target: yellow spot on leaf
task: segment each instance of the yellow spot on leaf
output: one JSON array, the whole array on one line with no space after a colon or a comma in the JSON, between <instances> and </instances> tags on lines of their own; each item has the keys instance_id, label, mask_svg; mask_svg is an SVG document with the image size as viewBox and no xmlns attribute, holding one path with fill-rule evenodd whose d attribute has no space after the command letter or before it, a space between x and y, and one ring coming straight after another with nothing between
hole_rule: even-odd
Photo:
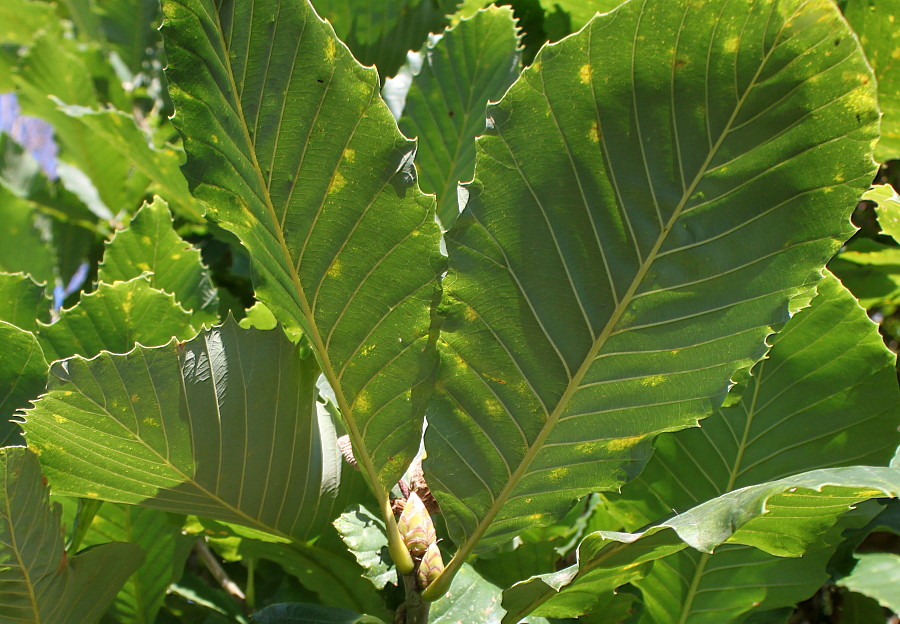
<instances>
[{"instance_id":1,"label":"yellow spot on leaf","mask_svg":"<svg viewBox=\"0 0 900 624\"><path fill-rule=\"evenodd\" d=\"M477 320L478 316L475 310L471 306L467 306L464 312L464 316L465 320L471 322Z\"/></svg>"},{"instance_id":2,"label":"yellow spot on leaf","mask_svg":"<svg viewBox=\"0 0 900 624\"><path fill-rule=\"evenodd\" d=\"M327 192L329 194L333 194L338 192L346 185L346 181L342 174L338 171L336 171L330 182Z\"/></svg>"},{"instance_id":3,"label":"yellow spot on leaf","mask_svg":"<svg viewBox=\"0 0 900 624\"><path fill-rule=\"evenodd\" d=\"M85 493L87 497L92 498L99 498L99 493L91 491L89 491Z\"/></svg>"},{"instance_id":4,"label":"yellow spot on leaf","mask_svg":"<svg viewBox=\"0 0 900 624\"><path fill-rule=\"evenodd\" d=\"M600 144L600 136L599 127L596 120L592 122L590 129L588 133L588 137L591 141Z\"/></svg>"},{"instance_id":5,"label":"yellow spot on leaf","mask_svg":"<svg viewBox=\"0 0 900 624\"><path fill-rule=\"evenodd\" d=\"M641 436L630 436L632 437L627 437L616 439L607 440L605 444L606 450L611 451L622 451L627 450L633 447L644 438Z\"/></svg>"},{"instance_id":6,"label":"yellow spot on leaf","mask_svg":"<svg viewBox=\"0 0 900 624\"><path fill-rule=\"evenodd\" d=\"M648 387L653 387L657 386L665 381L665 376L654 376L646 377L641 380L641 385Z\"/></svg>"},{"instance_id":7,"label":"yellow spot on leaf","mask_svg":"<svg viewBox=\"0 0 900 624\"><path fill-rule=\"evenodd\" d=\"M585 64L580 67L579 73L579 77L582 84L589 84L591 79L590 64Z\"/></svg>"},{"instance_id":8,"label":"yellow spot on leaf","mask_svg":"<svg viewBox=\"0 0 900 624\"><path fill-rule=\"evenodd\" d=\"M353 163L355 160L355 150L349 147L344 150L343 159L349 163Z\"/></svg>"},{"instance_id":9,"label":"yellow spot on leaf","mask_svg":"<svg viewBox=\"0 0 900 624\"><path fill-rule=\"evenodd\" d=\"M146 425L155 427L159 427L159 424L157 420L151 417L145 417L142 422Z\"/></svg>"},{"instance_id":10,"label":"yellow spot on leaf","mask_svg":"<svg viewBox=\"0 0 900 624\"><path fill-rule=\"evenodd\" d=\"M134 404L139 402L139 395L136 394L132 394L130 398L131 403Z\"/></svg>"},{"instance_id":11,"label":"yellow spot on leaf","mask_svg":"<svg viewBox=\"0 0 900 624\"><path fill-rule=\"evenodd\" d=\"M341 265L341 261L336 258L326 273L327 277L332 278L336 278L340 276L342 271Z\"/></svg>"},{"instance_id":12,"label":"yellow spot on leaf","mask_svg":"<svg viewBox=\"0 0 900 624\"><path fill-rule=\"evenodd\" d=\"M179 253L174 253L171 255L171 259L173 260L177 260L181 258L181 254Z\"/></svg>"},{"instance_id":13,"label":"yellow spot on leaf","mask_svg":"<svg viewBox=\"0 0 900 624\"><path fill-rule=\"evenodd\" d=\"M564 479L568 476L570 472L570 468L565 467L562 467L551 470L549 474L549 479L552 481L560 481Z\"/></svg>"},{"instance_id":14,"label":"yellow spot on leaf","mask_svg":"<svg viewBox=\"0 0 900 624\"><path fill-rule=\"evenodd\" d=\"M151 269L148 263L144 262L139 262L138 264L137 262L137 267L142 271L150 271Z\"/></svg>"},{"instance_id":15,"label":"yellow spot on leaf","mask_svg":"<svg viewBox=\"0 0 900 624\"><path fill-rule=\"evenodd\" d=\"M497 400L493 399L489 399L484 402L484 409L487 414L491 416L499 417L504 414L504 410L501 404Z\"/></svg>"},{"instance_id":16,"label":"yellow spot on leaf","mask_svg":"<svg viewBox=\"0 0 900 624\"><path fill-rule=\"evenodd\" d=\"M62 424L68 422L68 419L58 414L54 414L53 417L56 422Z\"/></svg>"},{"instance_id":17,"label":"yellow spot on leaf","mask_svg":"<svg viewBox=\"0 0 900 624\"><path fill-rule=\"evenodd\" d=\"M482 376L487 379L494 382L501 384L506 384L506 381L499 378L494 377L486 373L482 373Z\"/></svg>"},{"instance_id":18,"label":"yellow spot on leaf","mask_svg":"<svg viewBox=\"0 0 900 624\"><path fill-rule=\"evenodd\" d=\"M725 52L729 53L733 53L737 51L739 46L739 39L736 35L725 40L723 44L723 48Z\"/></svg>"},{"instance_id":19,"label":"yellow spot on leaf","mask_svg":"<svg viewBox=\"0 0 900 624\"><path fill-rule=\"evenodd\" d=\"M334 39L329 38L326 43L325 52L326 60L330 62L334 61L336 53L336 45Z\"/></svg>"},{"instance_id":20,"label":"yellow spot on leaf","mask_svg":"<svg viewBox=\"0 0 900 624\"><path fill-rule=\"evenodd\" d=\"M371 404L370 399L367 392L363 390L357 397L354 403L354 410L357 410L361 412L367 412L371 408Z\"/></svg>"}]
</instances>

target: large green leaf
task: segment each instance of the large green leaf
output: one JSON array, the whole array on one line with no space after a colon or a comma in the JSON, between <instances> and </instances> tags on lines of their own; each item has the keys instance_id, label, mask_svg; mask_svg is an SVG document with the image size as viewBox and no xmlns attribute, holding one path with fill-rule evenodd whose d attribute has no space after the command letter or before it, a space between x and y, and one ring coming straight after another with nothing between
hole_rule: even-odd
<instances>
[{"instance_id":1,"label":"large green leaf","mask_svg":"<svg viewBox=\"0 0 900 624\"><path fill-rule=\"evenodd\" d=\"M0 359L0 447L22 443L18 426L9 420L16 411L26 407L29 400L35 399L46 387L48 365L38 342L33 334L0 320L0 351L3 355Z\"/></svg>"},{"instance_id":2,"label":"large green leaf","mask_svg":"<svg viewBox=\"0 0 900 624\"><path fill-rule=\"evenodd\" d=\"M176 112L173 121L184 138L188 160L183 169L195 196L207 205L210 217L237 235L254 261L257 297L289 328L302 328L334 393L360 465L380 501L384 517L392 522L385 487L397 481L419 448L421 416L437 361L433 351L431 307L442 262L432 200L417 189L411 162L414 146L400 134L380 94L376 71L360 66L305 0L263 0L215 3L210 0L165 0L163 7L168 76Z\"/></svg>"},{"instance_id":3,"label":"large green leaf","mask_svg":"<svg viewBox=\"0 0 900 624\"><path fill-rule=\"evenodd\" d=\"M704 420L701 427L657 438L656 452L641 475L623 488L621 495L608 495L612 508L631 530L739 488L767 483L800 472L826 467L888 463L899 441L900 399L894 367L895 356L885 347L875 325L836 279L830 276L823 281L811 307L798 313L776 337L768 357L757 365L740 401ZM830 549L824 549L801 560L781 560L747 548L730 548L714 555L686 551L655 565L650 575L641 583L650 620L704 622L711 605L738 615L756 601L768 609L802 600L824 577ZM794 541L807 539L803 531L815 532L796 518L794 525L773 530L762 547L769 553L797 555Z\"/></svg>"},{"instance_id":4,"label":"large green leaf","mask_svg":"<svg viewBox=\"0 0 900 624\"><path fill-rule=\"evenodd\" d=\"M312 537L360 494L359 478L351 469L344 472L333 426L328 414L317 414L315 381L319 371L311 359L301 360L297 348L279 331L241 330L231 318L222 326L206 331L190 341L153 348L137 347L125 356L104 353L90 360L77 357L55 364L48 393L26 413L25 431L29 446L37 452L56 493L141 505L178 513L191 513L244 525L281 536Z\"/></svg>"},{"instance_id":5,"label":"large green leaf","mask_svg":"<svg viewBox=\"0 0 900 624\"><path fill-rule=\"evenodd\" d=\"M148 346L158 346L168 343L174 337L185 339L193 336L196 330L192 327L190 314L178 305L173 295L153 289L146 278L139 277L130 281L111 284L100 283L96 291L82 295L78 304L61 312L59 320L50 325L42 325L38 332L41 345L48 360L58 360L78 354L84 357L92 357L103 351L126 354L137 343Z\"/></svg>"},{"instance_id":6,"label":"large green leaf","mask_svg":"<svg viewBox=\"0 0 900 624\"><path fill-rule=\"evenodd\" d=\"M142 552L136 545L120 543L99 546L67 558L60 529L60 507L50 504L48 493L36 456L25 448L0 448L0 623L9 624L91 624L99 619L129 575L141 564Z\"/></svg>"},{"instance_id":7,"label":"large green leaf","mask_svg":"<svg viewBox=\"0 0 900 624\"><path fill-rule=\"evenodd\" d=\"M525 581L505 592L503 605L510 609L505 624L531 612L565 617L579 615L610 591L647 573L634 567L653 561L649 577L636 582L643 588L647 622L731 622L762 604L767 609L796 603L798 587L808 596L827 579L824 573L810 574L809 558L823 569L834 549L827 546L839 538L839 519L858 502L881 496L897 497L900 492L900 471L890 468L854 466L812 471L733 491L711 500L637 534L602 532L590 534L579 547L579 561L575 566ZM706 572L714 578L735 573L744 581L741 586L694 588L703 601L690 616L679 609L680 591L691 590L691 564L704 556L710 564ZM658 591L648 592L646 588L651 582Z\"/></svg>"},{"instance_id":8,"label":"large green leaf","mask_svg":"<svg viewBox=\"0 0 900 624\"><path fill-rule=\"evenodd\" d=\"M719 406L732 382L766 351L765 337L809 299L825 262L852 231L847 217L874 173L871 151L878 116L872 77L860 48L833 3L826 1L706 2L700 12L690 0L629 1L610 15L598 17L577 35L545 49L498 104L488 109L492 130L478 141L476 172L467 207L446 237L451 263L445 283L442 371L428 419L426 475L461 551L448 568L451 572L471 552L489 549L533 524L546 524L587 492L614 489L638 472L649 455L649 442L655 434L691 426Z\"/></svg>"},{"instance_id":9,"label":"large green leaf","mask_svg":"<svg viewBox=\"0 0 900 624\"><path fill-rule=\"evenodd\" d=\"M163 512L134 506L103 503L95 515L83 542L84 547L109 542L128 542L139 546L145 554L143 562L121 589L104 617L104 621L112 623L153 624L165 597L167 587L181 577L194 538L182 536L181 527Z\"/></svg>"},{"instance_id":10,"label":"large green leaf","mask_svg":"<svg viewBox=\"0 0 900 624\"><path fill-rule=\"evenodd\" d=\"M413 78L400 121L400 129L409 136L418 138L419 144L416 159L422 190L438 195L438 216L446 229L452 224L458 215L457 182L472 180L475 162L475 138L485 131L485 110L488 102L499 98L519 74L520 66L517 34L512 9L492 6L446 30L440 38L432 38L422 51L422 66Z\"/></svg>"},{"instance_id":11,"label":"large green leaf","mask_svg":"<svg viewBox=\"0 0 900 624\"><path fill-rule=\"evenodd\" d=\"M452 12L456 4L455 0L314 0L316 12L331 23L339 38L346 43L356 58L365 65L375 65L381 77L392 76L403 63L409 50L420 48L430 32L439 32L447 22L446 14Z\"/></svg>"},{"instance_id":12,"label":"large green leaf","mask_svg":"<svg viewBox=\"0 0 900 624\"><path fill-rule=\"evenodd\" d=\"M210 324L218 319L218 297L208 269L203 265L200 252L182 239L172 228L172 218L166 203L157 196L152 203L145 204L134 217L128 229L118 232L107 245L98 274L98 280L109 283L133 279L147 272L153 273L149 278L152 287L174 294L181 307L191 312L195 324L206 322Z\"/></svg>"},{"instance_id":13,"label":"large green leaf","mask_svg":"<svg viewBox=\"0 0 900 624\"><path fill-rule=\"evenodd\" d=\"M891 159L900 158L900 52L900 31L896 22L900 17L900 0L846 0L843 8L844 14L859 37L877 79L879 98L879 106L883 113L881 128L881 137L875 152L876 158L882 162Z\"/></svg>"}]
</instances>

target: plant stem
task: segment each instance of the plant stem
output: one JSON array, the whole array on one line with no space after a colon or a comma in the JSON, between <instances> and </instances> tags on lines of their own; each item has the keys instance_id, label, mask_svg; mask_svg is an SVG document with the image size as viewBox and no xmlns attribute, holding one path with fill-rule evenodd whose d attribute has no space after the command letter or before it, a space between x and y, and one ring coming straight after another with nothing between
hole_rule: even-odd
<instances>
[{"instance_id":1,"label":"plant stem","mask_svg":"<svg viewBox=\"0 0 900 624\"><path fill-rule=\"evenodd\" d=\"M416 579L414 574L402 575L406 597L406 601L403 606L404 610L402 619L399 624L427 624L429 615L430 603L423 600L417 584Z\"/></svg>"},{"instance_id":2,"label":"plant stem","mask_svg":"<svg viewBox=\"0 0 900 624\"><path fill-rule=\"evenodd\" d=\"M236 583L231 579L209 547L203 539L198 539L195 543L193 548L209 571L224 590L240 605L242 609L246 609L246 597L244 593Z\"/></svg>"}]
</instances>

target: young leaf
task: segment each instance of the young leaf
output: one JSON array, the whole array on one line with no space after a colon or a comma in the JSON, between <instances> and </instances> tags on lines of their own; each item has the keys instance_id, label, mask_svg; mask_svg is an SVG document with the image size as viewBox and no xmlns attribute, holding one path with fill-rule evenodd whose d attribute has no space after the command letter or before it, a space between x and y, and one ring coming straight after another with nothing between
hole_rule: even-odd
<instances>
[{"instance_id":1,"label":"young leaf","mask_svg":"<svg viewBox=\"0 0 900 624\"><path fill-rule=\"evenodd\" d=\"M182 239L172 228L172 218L167 205L161 198L155 197L153 202L144 204L132 220L128 229L118 232L107 245L98 274L98 281L110 283L129 280L151 271L149 281L154 288L173 294L182 308L192 312L193 323L198 326L204 322L210 324L218 320L218 297L207 268L203 265L200 252Z\"/></svg>"},{"instance_id":2,"label":"young leaf","mask_svg":"<svg viewBox=\"0 0 900 624\"><path fill-rule=\"evenodd\" d=\"M18 425L10 420L16 411L26 407L29 400L36 398L46 388L48 366L40 346L34 335L11 324L0 321L0 353L4 353L0 360L0 415L0 447L22 443Z\"/></svg>"},{"instance_id":3,"label":"young leaf","mask_svg":"<svg viewBox=\"0 0 900 624\"><path fill-rule=\"evenodd\" d=\"M365 571L365 575L378 589L382 589L389 583L396 585L398 581L396 569L392 565L388 552L388 542L383 521L361 506L355 506L343 513L333 523L345 544Z\"/></svg>"},{"instance_id":4,"label":"young leaf","mask_svg":"<svg viewBox=\"0 0 900 624\"><path fill-rule=\"evenodd\" d=\"M358 63L306 0L262 0L216 5L210 0L166 0L163 5L168 78L176 111L173 121L184 139L188 160L183 169L195 196L207 205L210 217L236 234L253 258L257 296L288 329L302 329L335 396L359 465L374 491L386 522L393 523L387 493L417 453L421 435L421 416L435 369L431 305L438 291L437 275L442 263L432 200L417 189L412 168L413 143L403 138L380 95L377 72ZM393 536L397 557L405 552Z\"/></svg>"},{"instance_id":5,"label":"young leaf","mask_svg":"<svg viewBox=\"0 0 900 624\"><path fill-rule=\"evenodd\" d=\"M862 52L833 3L769 0L754 3L706 2L701 12L688 0L645 0L625 3L613 13L595 19L579 33L545 49L498 104L489 109L492 131L478 141L476 173L467 207L447 236L450 264L445 286L441 376L428 419L426 473L460 551L447 568L450 573L471 553L489 549L532 525L549 523L582 494L615 489L638 472L649 455L649 441L658 433L692 426L721 403L730 384L764 353L766 336L809 300L825 262L852 231L848 216L874 172L870 149L877 133L874 83Z\"/></svg>"},{"instance_id":6,"label":"young leaf","mask_svg":"<svg viewBox=\"0 0 900 624\"><path fill-rule=\"evenodd\" d=\"M89 361L79 356L54 365L49 392L27 412L24 427L29 447L40 453L43 467L56 493L141 505L182 514L194 513L286 537L311 538L359 494L358 477L342 469L334 428L328 415L317 417L315 381L319 373L313 361L300 359L297 346L289 342L281 331L241 330L231 318L222 326L204 332L190 341L153 348L137 347L125 356L103 353Z\"/></svg>"},{"instance_id":7,"label":"young leaf","mask_svg":"<svg viewBox=\"0 0 900 624\"><path fill-rule=\"evenodd\" d=\"M67 558L60 529L60 510L58 505L51 505L36 456L25 448L0 448L0 614L4 622L17 623L44 622L58 624L91 624L99 619L125 581L141 563L143 555L137 546L123 543L105 544Z\"/></svg>"},{"instance_id":8,"label":"young leaf","mask_svg":"<svg viewBox=\"0 0 900 624\"><path fill-rule=\"evenodd\" d=\"M146 278L138 277L130 281L111 284L100 283L96 291L84 294L77 305L62 311L58 321L50 325L40 325L38 336L48 360L60 360L76 354L88 358L101 352L124 353L132 350L136 343L148 346L159 346L167 343L174 337L185 339L194 335L196 331L191 325L191 315L178 305L173 295L153 289Z\"/></svg>"},{"instance_id":9,"label":"young leaf","mask_svg":"<svg viewBox=\"0 0 900 624\"><path fill-rule=\"evenodd\" d=\"M93 520L83 542L84 547L112 541L132 543L140 547L145 556L142 564L131 576L116 596L105 616L112 621L133 624L152 624L164 600L167 587L182 576L184 566L194 538L183 536L180 529L166 514L159 511L134 506L103 503Z\"/></svg>"},{"instance_id":10,"label":"young leaf","mask_svg":"<svg viewBox=\"0 0 900 624\"><path fill-rule=\"evenodd\" d=\"M399 124L402 131L410 137L418 137L419 145L416 156L421 189L437 195L438 205L437 213L444 227L449 228L458 216L457 182L472 180L475 162L475 138L485 132L485 110L488 102L499 99L520 73L520 56L517 33L512 10L508 7L491 6L445 31L442 36L430 39L421 52L422 66L413 78Z\"/></svg>"}]
</instances>

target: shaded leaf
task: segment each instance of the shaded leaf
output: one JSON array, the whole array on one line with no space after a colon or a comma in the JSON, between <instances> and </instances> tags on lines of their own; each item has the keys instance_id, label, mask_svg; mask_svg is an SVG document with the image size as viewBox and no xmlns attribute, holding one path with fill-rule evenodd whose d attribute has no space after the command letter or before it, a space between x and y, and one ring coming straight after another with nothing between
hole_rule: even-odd
<instances>
[{"instance_id":1,"label":"shaded leaf","mask_svg":"<svg viewBox=\"0 0 900 624\"><path fill-rule=\"evenodd\" d=\"M4 227L0 229L0 271L8 273L21 272L30 275L36 282L54 282L53 257L52 250L47 239L36 226L35 212L28 202L15 196L2 185L0 185L0 219Z\"/></svg>"},{"instance_id":2,"label":"shaded leaf","mask_svg":"<svg viewBox=\"0 0 900 624\"><path fill-rule=\"evenodd\" d=\"M314 5L318 14L330 21L341 41L345 42L355 57L364 65L375 65L381 77L394 75L405 60L408 49L419 49L430 32L439 32L447 23L446 15L455 9L455 0L315 0Z\"/></svg>"},{"instance_id":3,"label":"shaded leaf","mask_svg":"<svg viewBox=\"0 0 900 624\"><path fill-rule=\"evenodd\" d=\"M36 456L25 448L0 448L0 578L0 619L4 624L44 622L59 624L90 624L98 620L129 575L141 564L142 552L136 545L121 543L98 546L71 557L66 556L59 524L60 512L58 505L51 505Z\"/></svg>"},{"instance_id":4,"label":"shaded leaf","mask_svg":"<svg viewBox=\"0 0 900 624\"><path fill-rule=\"evenodd\" d=\"M475 163L475 138L485 132L485 112L488 101L499 99L520 72L518 40L512 9L492 6L446 30L440 37L431 37L421 52L423 65L412 80L399 124L402 131L410 137L418 137L416 160L421 190L438 195L438 215L444 227L449 228L458 216L457 182L472 180Z\"/></svg>"},{"instance_id":5,"label":"shaded leaf","mask_svg":"<svg viewBox=\"0 0 900 624\"><path fill-rule=\"evenodd\" d=\"M298 603L292 604L286 604L271 605L253 615L252 621L256 624L382 624L381 620L370 616L360 615L350 610Z\"/></svg>"},{"instance_id":6,"label":"shaded leaf","mask_svg":"<svg viewBox=\"0 0 900 624\"><path fill-rule=\"evenodd\" d=\"M317 414L315 382L318 372L313 361L298 358L298 349L279 331L242 330L230 318L225 324L202 333L191 341L154 348L137 347L125 356L104 353L88 361L79 356L54 365L49 392L25 414L28 445L40 453L43 467L56 493L134 504L180 513L192 513L239 524L285 537L312 538L360 493L359 475L343 473L331 418Z\"/></svg>"},{"instance_id":7,"label":"shaded leaf","mask_svg":"<svg viewBox=\"0 0 900 624\"><path fill-rule=\"evenodd\" d=\"M858 562L851 574L839 580L839 584L853 591L876 599L880 605L887 608L896 613L900 613L900 597L897 590L900 585L900 555L889 553L861 553L856 555Z\"/></svg>"},{"instance_id":8,"label":"shaded leaf","mask_svg":"<svg viewBox=\"0 0 900 624\"><path fill-rule=\"evenodd\" d=\"M386 487L393 486L419 448L421 417L436 362L430 343L432 338L431 304L437 290L439 232L433 216L433 199L421 195L410 172L414 144L403 138L380 95L377 72L360 66L305 0L280 3L273 0L221 4L217 9L210 0L166 0L163 5L168 77L176 113L173 122L183 136L188 159L183 169L195 196L207 206L210 218L237 235L254 261L256 295L288 329L302 328L334 393L360 465L388 517Z\"/></svg>"},{"instance_id":9,"label":"shaded leaf","mask_svg":"<svg viewBox=\"0 0 900 624\"><path fill-rule=\"evenodd\" d=\"M107 245L98 274L98 280L107 283L129 280L151 271L149 282L155 288L175 295L175 299L185 310L192 311L193 323L198 326L202 323L211 324L217 320L218 297L208 269L203 265L200 252L180 237L173 229L171 216L167 204L157 196L152 203L145 203L132 220L128 229L118 232Z\"/></svg>"},{"instance_id":10,"label":"shaded leaf","mask_svg":"<svg viewBox=\"0 0 900 624\"><path fill-rule=\"evenodd\" d=\"M385 620L391 619L381 597L370 582L362 576L362 569L352 560L320 548L299 543L289 544L261 542L243 539L238 546L238 553L244 558L264 558L278 563L290 574L296 577L302 585L315 593L323 605L331 607L345 607L360 613L376 616Z\"/></svg>"},{"instance_id":11,"label":"shaded leaf","mask_svg":"<svg viewBox=\"0 0 900 624\"><path fill-rule=\"evenodd\" d=\"M606 13L611 11L622 4L625 0L540 0L541 4L549 14L557 10L567 13L570 17L569 32L577 31L585 25L597 12Z\"/></svg>"},{"instance_id":12,"label":"shaded leaf","mask_svg":"<svg viewBox=\"0 0 900 624\"><path fill-rule=\"evenodd\" d=\"M447 570L459 565L470 553L488 550L530 526L550 523L584 493L615 489L637 473L650 455L649 442L656 434L692 426L722 403L728 389L767 349L764 338L810 300L824 264L851 232L847 217L873 174L870 146L876 135L875 93L865 58L834 4L824 1L708 2L700 12L688 0L628 2L612 14L594 19L582 32L544 50L489 114L492 130L478 141L476 173L466 208L446 238L451 263L444 285L441 375L428 418L426 474L460 550Z\"/></svg>"},{"instance_id":13,"label":"shaded leaf","mask_svg":"<svg viewBox=\"0 0 900 624\"><path fill-rule=\"evenodd\" d=\"M180 307L173 296L152 288L147 278L139 277L130 281L111 284L100 283L94 292L82 294L78 305L61 311L59 320L50 325L41 325L38 336L48 360L60 360L76 354L88 358L101 352L124 353L131 351L137 343L148 346L158 346L170 342L173 337L184 339L194 335L190 314Z\"/></svg>"},{"instance_id":14,"label":"shaded leaf","mask_svg":"<svg viewBox=\"0 0 900 624\"><path fill-rule=\"evenodd\" d=\"M33 331L37 329L37 321L48 322L50 318L50 300L45 296L44 288L26 275L0 273L0 320L5 321L27 331Z\"/></svg>"},{"instance_id":15,"label":"shaded leaf","mask_svg":"<svg viewBox=\"0 0 900 624\"><path fill-rule=\"evenodd\" d=\"M118 594L104 617L104 621L133 624L151 624L156 621L156 615L162 605L168 586L182 577L183 570L193 539L182 535L180 528L164 512L127 505L103 503L93 520L83 542L87 546L111 541L132 543L140 547L144 554L143 563L129 578Z\"/></svg>"},{"instance_id":16,"label":"shaded leaf","mask_svg":"<svg viewBox=\"0 0 900 624\"><path fill-rule=\"evenodd\" d=\"M40 346L34 335L8 323L0 321L0 351L3 355L0 359L0 447L23 444L18 425L10 420L15 412L27 406L29 401L35 399L46 388L48 366Z\"/></svg>"}]
</instances>

